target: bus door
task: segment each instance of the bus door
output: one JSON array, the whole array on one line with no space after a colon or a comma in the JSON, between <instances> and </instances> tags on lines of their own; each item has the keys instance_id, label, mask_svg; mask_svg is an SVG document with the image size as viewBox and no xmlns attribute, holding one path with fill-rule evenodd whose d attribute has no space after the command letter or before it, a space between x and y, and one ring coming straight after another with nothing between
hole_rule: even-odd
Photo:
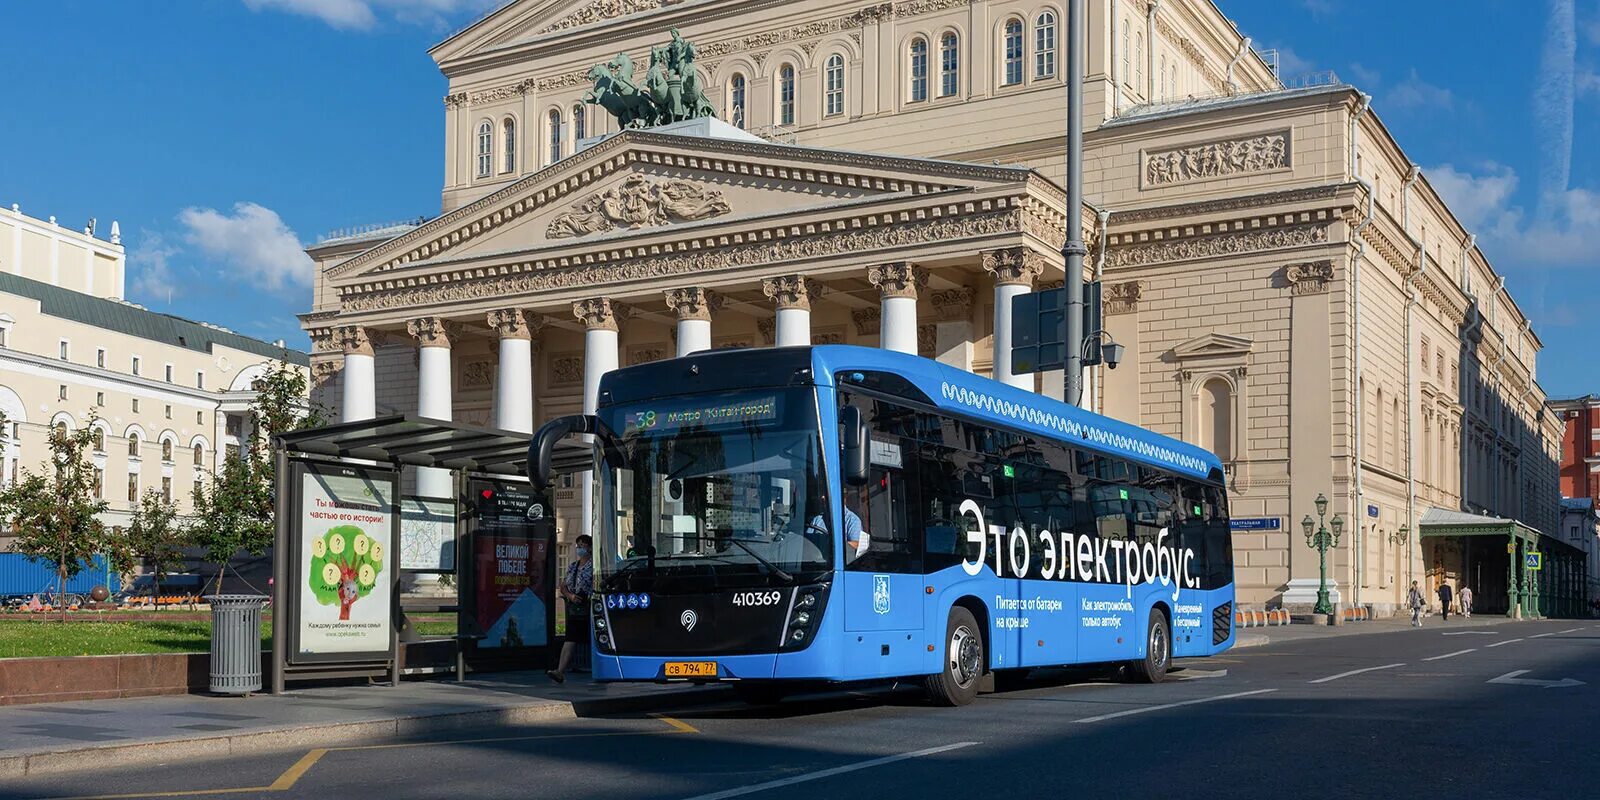
<instances>
[{"instance_id":1,"label":"bus door","mask_svg":"<svg viewBox=\"0 0 1600 800\"><path fill-rule=\"evenodd\" d=\"M920 631L923 626L923 583L921 573L922 533L908 524L911 486L906 472L907 452L903 438L872 431L869 479L864 487L843 487L846 539L852 526L851 513L859 517L866 542L865 548L852 547L848 540L843 543L845 628L849 631ZM912 648L911 639L906 642L907 654Z\"/></svg>"}]
</instances>

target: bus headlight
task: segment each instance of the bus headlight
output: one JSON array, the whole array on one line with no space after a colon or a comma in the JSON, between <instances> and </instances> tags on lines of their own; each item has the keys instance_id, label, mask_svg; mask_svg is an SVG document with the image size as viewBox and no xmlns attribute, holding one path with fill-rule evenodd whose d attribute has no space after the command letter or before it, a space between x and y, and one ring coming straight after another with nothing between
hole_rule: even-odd
<instances>
[{"instance_id":1,"label":"bus headlight","mask_svg":"<svg viewBox=\"0 0 1600 800\"><path fill-rule=\"evenodd\" d=\"M602 631L606 629L606 619L602 616L595 618L594 625L597 631Z\"/></svg>"},{"instance_id":2,"label":"bus headlight","mask_svg":"<svg viewBox=\"0 0 1600 800\"><path fill-rule=\"evenodd\" d=\"M829 588L827 584L798 588L787 621L781 647L785 649L799 649L805 647L813 637L822 617L822 612Z\"/></svg>"}]
</instances>

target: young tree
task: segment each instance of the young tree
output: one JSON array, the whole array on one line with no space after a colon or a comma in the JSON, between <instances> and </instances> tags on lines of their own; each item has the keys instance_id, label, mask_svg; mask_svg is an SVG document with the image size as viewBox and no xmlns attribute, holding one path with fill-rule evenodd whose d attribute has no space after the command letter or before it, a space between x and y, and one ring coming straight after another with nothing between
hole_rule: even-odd
<instances>
[{"instance_id":1,"label":"young tree","mask_svg":"<svg viewBox=\"0 0 1600 800\"><path fill-rule=\"evenodd\" d=\"M147 489L134 512L121 547L116 549L120 560L115 566L121 572L128 573L141 561L149 568L154 580L154 597L159 611L160 586L163 579L172 568L181 566L184 560L182 550L188 543L188 531L179 518L173 505L154 489Z\"/></svg>"},{"instance_id":2,"label":"young tree","mask_svg":"<svg viewBox=\"0 0 1600 800\"><path fill-rule=\"evenodd\" d=\"M206 550L207 559L218 566L215 591L220 591L224 573L241 551L260 556L272 544L274 536L274 499L277 479L271 441L274 435L320 426L323 418L307 401L307 375L283 360L273 365L253 386L256 395L251 404L252 426L246 445L236 454L225 457L219 472L194 493L194 514L197 522L192 532L192 543Z\"/></svg>"},{"instance_id":3,"label":"young tree","mask_svg":"<svg viewBox=\"0 0 1600 800\"><path fill-rule=\"evenodd\" d=\"M78 574L95 555L105 553L116 559L119 543L98 517L108 506L104 500L96 499L95 468L89 457L97 418L91 414L86 424L72 432L63 425L51 427L49 435L50 460L40 472L24 469L16 482L0 491L0 518L10 523L15 536L11 550L36 559L53 563L56 567L59 594L65 595L67 582ZM63 622L67 614L64 601L61 608Z\"/></svg>"}]
</instances>

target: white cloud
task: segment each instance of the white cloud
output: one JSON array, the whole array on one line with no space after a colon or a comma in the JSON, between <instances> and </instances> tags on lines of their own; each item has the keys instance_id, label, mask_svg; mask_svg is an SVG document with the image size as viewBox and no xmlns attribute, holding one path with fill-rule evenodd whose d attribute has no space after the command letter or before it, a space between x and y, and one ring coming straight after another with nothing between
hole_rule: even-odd
<instances>
[{"instance_id":1,"label":"white cloud","mask_svg":"<svg viewBox=\"0 0 1600 800\"><path fill-rule=\"evenodd\" d=\"M1469 231L1478 235L1480 244L1497 257L1529 266L1556 267L1588 267L1594 263L1594 243L1600 240L1600 192L1579 188L1559 191L1540 206L1538 213L1532 214L1512 200L1520 178L1510 167L1491 162L1483 165L1478 172L1459 170L1449 164L1423 169L1427 179Z\"/></svg>"},{"instance_id":2,"label":"white cloud","mask_svg":"<svg viewBox=\"0 0 1600 800\"><path fill-rule=\"evenodd\" d=\"M1301 0L1301 4L1314 16L1319 17L1333 14L1338 10L1336 0Z\"/></svg>"},{"instance_id":3,"label":"white cloud","mask_svg":"<svg viewBox=\"0 0 1600 800\"><path fill-rule=\"evenodd\" d=\"M1369 68L1359 62L1355 62L1350 65L1349 70L1352 76L1366 88L1371 88L1377 86L1381 81L1381 73L1375 69Z\"/></svg>"},{"instance_id":4,"label":"white cloud","mask_svg":"<svg viewBox=\"0 0 1600 800\"><path fill-rule=\"evenodd\" d=\"M168 244L160 233L147 231L141 233L139 245L128 254L128 266L132 274L131 287L140 299L157 300L169 303L178 292L176 279L168 261L179 252L177 247Z\"/></svg>"},{"instance_id":5,"label":"white cloud","mask_svg":"<svg viewBox=\"0 0 1600 800\"><path fill-rule=\"evenodd\" d=\"M1574 73L1574 85L1575 93L1579 96L1591 95L1600 97L1600 72L1585 69Z\"/></svg>"},{"instance_id":6,"label":"white cloud","mask_svg":"<svg viewBox=\"0 0 1600 800\"><path fill-rule=\"evenodd\" d=\"M256 286L271 290L280 290L286 287L311 285L314 273L314 263L303 251L299 240L274 211L251 202L235 203L231 214L207 208L188 208L179 213L178 220L187 229L186 240Z\"/></svg>"},{"instance_id":7,"label":"white cloud","mask_svg":"<svg viewBox=\"0 0 1600 800\"><path fill-rule=\"evenodd\" d=\"M1449 89L1431 84L1421 79L1413 67L1406 78L1392 88L1386 97L1387 104L1395 108L1416 110L1425 109L1447 109L1453 106L1455 100L1453 92Z\"/></svg>"},{"instance_id":8,"label":"white cloud","mask_svg":"<svg viewBox=\"0 0 1600 800\"><path fill-rule=\"evenodd\" d=\"M253 11L272 10L316 18L337 29L346 30L370 30L377 26L380 17L389 16L402 23L438 28L445 27L451 19L466 13L478 14L498 4L497 0L242 0Z\"/></svg>"}]
</instances>

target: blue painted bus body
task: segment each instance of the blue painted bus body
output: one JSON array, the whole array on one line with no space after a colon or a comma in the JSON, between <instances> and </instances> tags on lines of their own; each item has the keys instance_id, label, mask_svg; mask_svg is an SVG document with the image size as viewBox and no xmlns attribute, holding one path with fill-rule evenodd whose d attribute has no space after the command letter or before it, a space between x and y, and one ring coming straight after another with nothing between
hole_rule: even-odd
<instances>
[{"instance_id":1,"label":"blue painted bus body","mask_svg":"<svg viewBox=\"0 0 1600 800\"><path fill-rule=\"evenodd\" d=\"M973 575L962 564L929 574L878 574L835 568L832 589L813 642L799 651L717 656L719 678L850 681L936 674L942 670L947 618L957 603L978 609L978 622L988 628L989 669L1129 661L1145 656L1146 626L1151 610L1161 608L1171 622L1173 657L1217 655L1233 646L1233 582L1216 589L1183 588L1159 580L1115 584L1017 578L996 574L993 553ZM870 370L900 375L926 394L943 413L1045 436L1077 448L1102 452L1199 480L1215 480L1223 467L1217 457L1201 448L924 358L854 345L812 347L814 377L828 474L836 487L839 473L838 375ZM594 676L600 680L662 680L665 663L676 658L609 655L594 651ZM835 491L830 509L836 530L842 530L842 506ZM842 539L834 541L834 564L845 564ZM1213 613L1222 608L1227 621L1218 620L1214 638Z\"/></svg>"}]
</instances>

